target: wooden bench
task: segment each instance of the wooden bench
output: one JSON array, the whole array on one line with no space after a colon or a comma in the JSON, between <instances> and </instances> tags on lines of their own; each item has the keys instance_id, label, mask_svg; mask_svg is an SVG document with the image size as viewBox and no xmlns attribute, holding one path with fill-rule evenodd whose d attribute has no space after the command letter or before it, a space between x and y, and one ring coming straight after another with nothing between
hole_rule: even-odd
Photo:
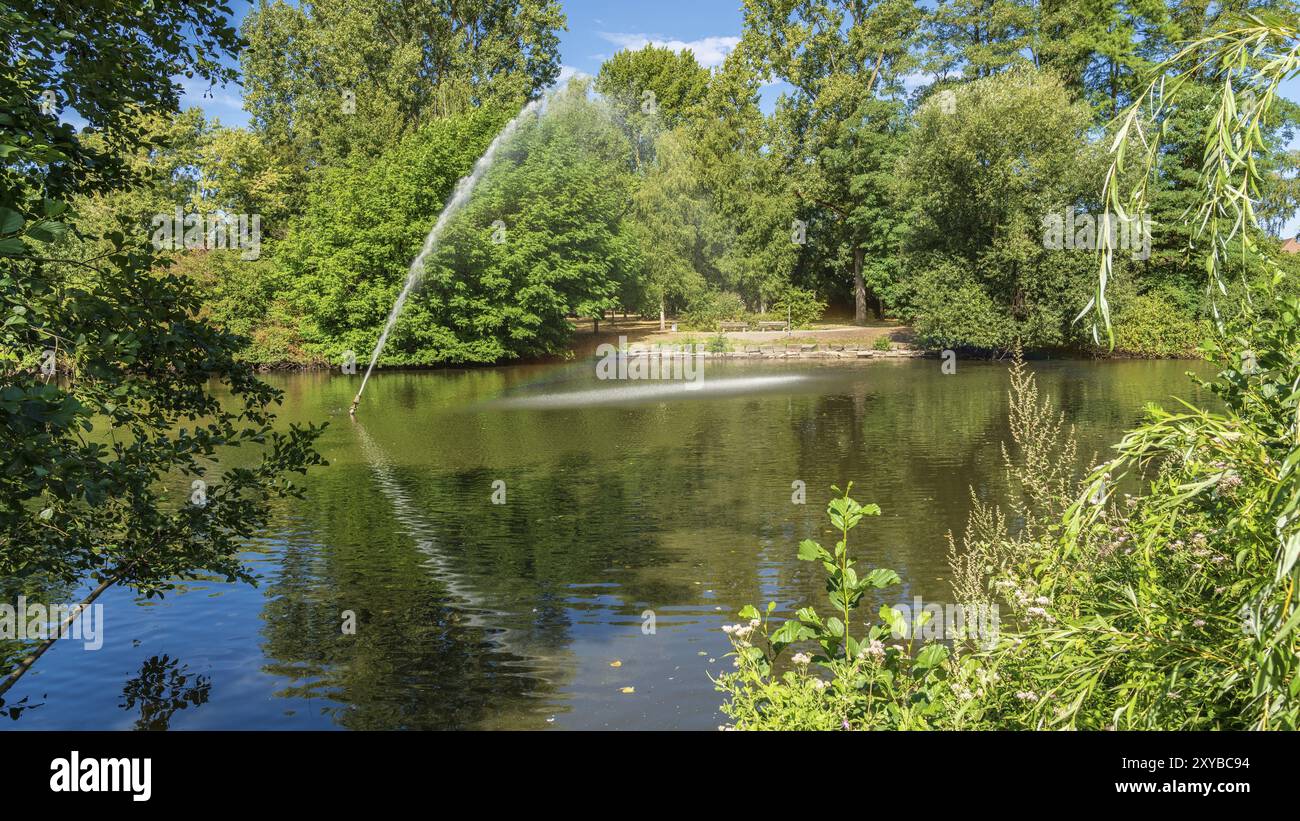
<instances>
[{"instance_id":1,"label":"wooden bench","mask_svg":"<svg viewBox=\"0 0 1300 821\"><path fill-rule=\"evenodd\" d=\"M720 331L724 333L730 331L744 331L748 329L747 323L743 322L720 322Z\"/></svg>"},{"instance_id":2,"label":"wooden bench","mask_svg":"<svg viewBox=\"0 0 1300 821\"><path fill-rule=\"evenodd\" d=\"M764 331L781 331L788 330L788 323L784 321L759 321L758 326L759 330Z\"/></svg>"}]
</instances>

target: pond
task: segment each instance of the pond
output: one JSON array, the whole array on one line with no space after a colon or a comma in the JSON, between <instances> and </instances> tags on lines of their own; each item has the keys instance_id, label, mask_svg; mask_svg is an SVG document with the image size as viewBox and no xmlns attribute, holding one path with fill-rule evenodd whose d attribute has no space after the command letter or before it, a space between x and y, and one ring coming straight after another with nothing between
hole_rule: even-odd
<instances>
[{"instance_id":1,"label":"pond","mask_svg":"<svg viewBox=\"0 0 1300 821\"><path fill-rule=\"evenodd\" d=\"M245 555L260 581L257 587L204 579L151 602L117 589L104 596L104 645L93 653L74 641L59 642L8 695L3 725L21 729L202 728L339 729L568 728L711 729L723 722L710 676L730 668L723 626L746 604L775 601L781 615L823 595L820 571L794 554L803 537L833 542L824 513L831 485L853 480L855 498L882 506L883 516L865 520L851 546L864 567L892 567L904 581L874 602L949 601L946 533L963 529L971 493L997 500L1004 484L999 444L1007 437L1007 365L963 361L947 376L936 359L841 363L709 361L699 391L671 383L598 381L591 361L462 371L377 373L353 423L345 413L360 377L315 373L268 377L285 392L284 421L332 420L320 446L331 465L305 478L306 498L281 504L270 528ZM1210 373L1203 362L1032 362L1041 385L1077 428L1085 468L1140 417L1145 402L1201 398L1186 372ZM806 504L796 504L797 482L806 487Z\"/></svg>"}]
</instances>

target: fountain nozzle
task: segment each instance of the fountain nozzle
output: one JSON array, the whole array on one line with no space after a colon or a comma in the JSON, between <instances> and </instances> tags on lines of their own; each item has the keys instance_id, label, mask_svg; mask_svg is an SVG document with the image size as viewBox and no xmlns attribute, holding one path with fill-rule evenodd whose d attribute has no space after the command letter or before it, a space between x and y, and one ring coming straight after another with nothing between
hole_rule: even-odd
<instances>
[{"instance_id":1,"label":"fountain nozzle","mask_svg":"<svg viewBox=\"0 0 1300 821\"><path fill-rule=\"evenodd\" d=\"M355 417L355 413L358 405L360 401L360 393L354 399L351 404L349 411L349 416Z\"/></svg>"}]
</instances>

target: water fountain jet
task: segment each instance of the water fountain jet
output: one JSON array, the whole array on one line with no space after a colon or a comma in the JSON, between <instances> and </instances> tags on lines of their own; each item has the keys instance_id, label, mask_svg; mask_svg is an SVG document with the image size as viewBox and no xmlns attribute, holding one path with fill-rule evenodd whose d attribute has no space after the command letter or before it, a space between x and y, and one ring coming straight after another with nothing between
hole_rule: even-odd
<instances>
[{"instance_id":1,"label":"water fountain jet","mask_svg":"<svg viewBox=\"0 0 1300 821\"><path fill-rule=\"evenodd\" d=\"M468 175L460 179L434 225L427 234L421 249L410 265L404 285L389 315L372 355L359 389L350 406L349 415L354 417L369 378L410 293L419 282L423 274L426 260L435 249L438 239L455 214L465 205L477 185L490 168L500 147L509 140L520 124L528 118L543 113L550 99L558 91L556 87L547 90L541 97L526 104L515 117L508 122L494 138Z\"/></svg>"}]
</instances>

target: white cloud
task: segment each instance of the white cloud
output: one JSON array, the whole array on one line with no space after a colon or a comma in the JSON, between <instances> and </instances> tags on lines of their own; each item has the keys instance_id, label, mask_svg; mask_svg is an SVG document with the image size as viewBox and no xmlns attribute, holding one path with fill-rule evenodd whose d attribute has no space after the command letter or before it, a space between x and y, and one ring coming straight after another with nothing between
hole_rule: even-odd
<instances>
[{"instance_id":1,"label":"white cloud","mask_svg":"<svg viewBox=\"0 0 1300 821\"><path fill-rule=\"evenodd\" d=\"M710 68L721 65L728 53L740 42L740 38L735 36L711 36L689 41L667 38L661 36L641 33L622 33L600 32L601 37L623 49L638 50L648 45L670 49L674 51L690 50L701 65Z\"/></svg>"},{"instance_id":2,"label":"white cloud","mask_svg":"<svg viewBox=\"0 0 1300 821\"><path fill-rule=\"evenodd\" d=\"M926 72L915 72L902 76L902 83L906 92L910 93L922 86L930 84L937 80L937 75Z\"/></svg>"},{"instance_id":3,"label":"white cloud","mask_svg":"<svg viewBox=\"0 0 1300 821\"><path fill-rule=\"evenodd\" d=\"M248 114L243 110L242 89L237 82L209 87L208 81L197 78L187 78L176 75L173 79L181 85L182 89L179 102L181 111L194 106L200 108L208 119L219 119L224 126L245 126L248 122Z\"/></svg>"}]
</instances>

